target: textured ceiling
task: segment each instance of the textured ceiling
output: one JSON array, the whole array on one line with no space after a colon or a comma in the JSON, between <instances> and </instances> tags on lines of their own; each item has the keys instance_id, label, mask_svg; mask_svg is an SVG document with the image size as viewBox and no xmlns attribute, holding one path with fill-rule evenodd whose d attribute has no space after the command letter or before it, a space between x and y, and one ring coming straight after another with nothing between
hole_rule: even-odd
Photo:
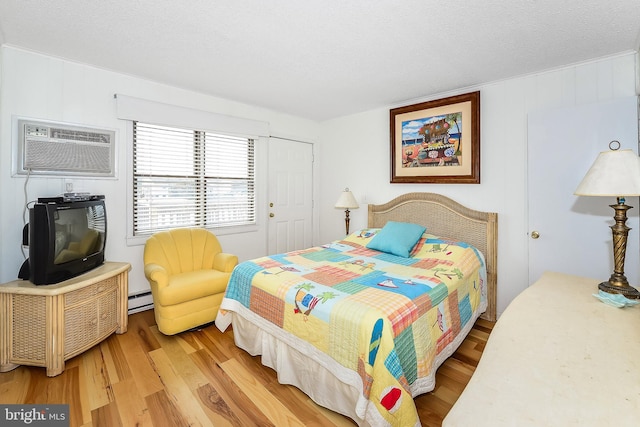
<instances>
[{"instance_id":1,"label":"textured ceiling","mask_svg":"<svg viewBox=\"0 0 640 427\"><path fill-rule=\"evenodd\" d=\"M475 1L453 0L240 0L232 1L198 0L1 0L0 5L0 39L2 43L217 96L320 121L449 91L619 53L637 50L640 44L640 0L493 0Z\"/></svg>"}]
</instances>

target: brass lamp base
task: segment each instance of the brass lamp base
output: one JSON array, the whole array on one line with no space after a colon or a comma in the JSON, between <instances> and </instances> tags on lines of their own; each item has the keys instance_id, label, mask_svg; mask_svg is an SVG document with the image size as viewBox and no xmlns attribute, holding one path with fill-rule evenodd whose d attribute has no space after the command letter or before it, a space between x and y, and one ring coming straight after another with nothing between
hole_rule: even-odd
<instances>
[{"instance_id":1,"label":"brass lamp base","mask_svg":"<svg viewBox=\"0 0 640 427\"><path fill-rule=\"evenodd\" d=\"M615 294L620 294L630 299L640 299L640 291L629 285L628 281L624 274L624 267L627 239L630 228L626 226L627 216L625 212L633 207L625 204L625 199L618 196L616 205L610 205L615 211L614 218L615 224L610 227L612 229L614 262L614 271L608 281L599 284L598 288L605 292Z\"/></svg>"},{"instance_id":2,"label":"brass lamp base","mask_svg":"<svg viewBox=\"0 0 640 427\"><path fill-rule=\"evenodd\" d=\"M348 237L349 233L349 226L350 222L349 213L350 213L349 209L346 209L345 212L345 220L346 234Z\"/></svg>"},{"instance_id":3,"label":"brass lamp base","mask_svg":"<svg viewBox=\"0 0 640 427\"><path fill-rule=\"evenodd\" d=\"M623 285L613 284L608 281L599 284L598 287L601 290L607 293L616 294L620 294L629 299L640 299L640 291L633 287L629 285Z\"/></svg>"}]
</instances>

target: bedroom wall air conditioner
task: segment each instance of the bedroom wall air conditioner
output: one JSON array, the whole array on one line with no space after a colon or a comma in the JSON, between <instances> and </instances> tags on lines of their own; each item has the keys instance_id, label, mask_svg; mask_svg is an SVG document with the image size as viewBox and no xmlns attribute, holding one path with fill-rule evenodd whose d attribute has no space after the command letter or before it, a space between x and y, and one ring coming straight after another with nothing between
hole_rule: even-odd
<instances>
[{"instance_id":1,"label":"bedroom wall air conditioner","mask_svg":"<svg viewBox=\"0 0 640 427\"><path fill-rule=\"evenodd\" d=\"M82 126L66 123L27 119L16 119L14 129L17 133L17 154L14 158L14 173L20 175L49 175L103 177L113 177L115 173L114 163L115 131Z\"/></svg>"}]
</instances>

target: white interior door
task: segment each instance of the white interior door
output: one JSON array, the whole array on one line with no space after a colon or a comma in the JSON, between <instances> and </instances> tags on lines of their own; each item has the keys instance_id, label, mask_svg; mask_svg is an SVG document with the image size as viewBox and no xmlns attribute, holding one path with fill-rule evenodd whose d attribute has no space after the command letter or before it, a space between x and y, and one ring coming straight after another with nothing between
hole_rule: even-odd
<instances>
[{"instance_id":1,"label":"white interior door","mask_svg":"<svg viewBox=\"0 0 640 427\"><path fill-rule=\"evenodd\" d=\"M313 196L312 188L313 162L313 146L309 143L276 138L270 138L269 143L268 172L268 201L269 205L268 246L269 254L282 253L305 248L312 246Z\"/></svg>"},{"instance_id":2,"label":"white interior door","mask_svg":"<svg viewBox=\"0 0 640 427\"><path fill-rule=\"evenodd\" d=\"M609 141L616 140L625 148L638 152L638 110L636 96L602 103L580 106L572 108L532 113L528 118L528 165L529 283L536 281L544 271L555 271L598 279L607 280L614 269L611 226L614 222L614 211L609 205L616 203L616 198L575 196L574 191L600 152L608 150ZM625 274L631 285L637 286L640 260L639 243L639 220L640 204L637 197L626 201L634 208L627 212L629 217L627 224L632 229L629 233L626 255ZM540 234L536 240L530 236L534 231Z\"/></svg>"}]
</instances>

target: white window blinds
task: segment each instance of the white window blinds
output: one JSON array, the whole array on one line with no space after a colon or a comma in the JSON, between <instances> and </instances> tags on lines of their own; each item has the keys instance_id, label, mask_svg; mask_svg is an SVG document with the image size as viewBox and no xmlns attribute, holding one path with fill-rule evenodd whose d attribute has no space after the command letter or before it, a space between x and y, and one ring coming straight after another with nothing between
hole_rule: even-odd
<instances>
[{"instance_id":1,"label":"white window blinds","mask_svg":"<svg viewBox=\"0 0 640 427\"><path fill-rule=\"evenodd\" d=\"M134 121L133 128L133 208L133 235L143 235L172 228L193 226L208 227L225 227L255 224L254 139L181 128L155 125Z\"/></svg>"}]
</instances>

